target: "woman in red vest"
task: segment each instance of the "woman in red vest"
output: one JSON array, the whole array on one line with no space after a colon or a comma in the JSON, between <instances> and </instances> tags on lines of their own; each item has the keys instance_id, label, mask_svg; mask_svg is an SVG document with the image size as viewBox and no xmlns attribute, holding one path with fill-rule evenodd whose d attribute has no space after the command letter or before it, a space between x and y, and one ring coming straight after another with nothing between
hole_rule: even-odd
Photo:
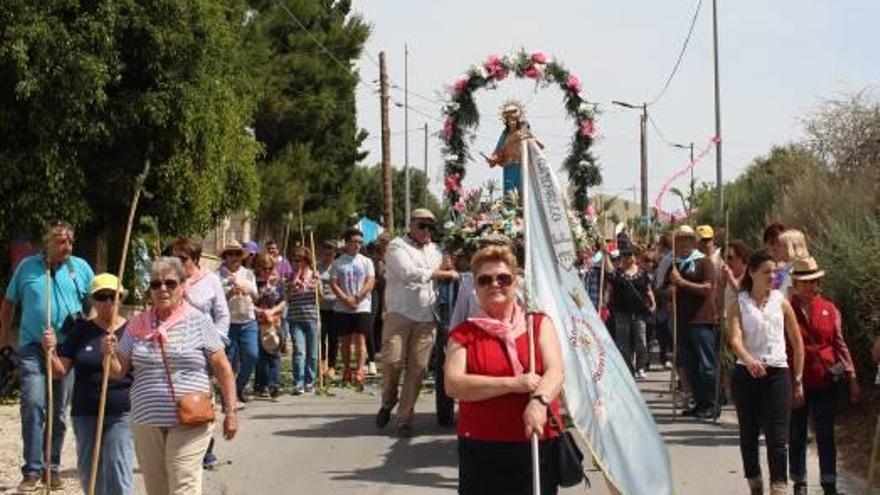
<instances>
[{"instance_id":1,"label":"woman in red vest","mask_svg":"<svg viewBox=\"0 0 880 495\"><path fill-rule=\"evenodd\" d=\"M445 387L448 395L459 400L458 440L459 460L459 493L463 495L492 493L531 494L532 471L529 439L534 431L540 437L541 495L557 494L559 433L550 423L550 418L559 418L558 396L563 382L563 366L560 348L552 320L540 314L534 315L535 373L529 373L529 346L525 312L517 302L517 259L507 246L488 246L477 252L471 262L480 314L459 324L450 332L445 367Z\"/></svg>"},{"instance_id":2,"label":"woman in red vest","mask_svg":"<svg viewBox=\"0 0 880 495\"><path fill-rule=\"evenodd\" d=\"M836 390L848 380L849 396L852 402L858 401L859 388L851 356L843 335L840 312L833 303L823 298L819 293L819 283L825 274L812 257L795 260L792 273L793 287L791 302L802 334L804 346L804 361L803 382L805 393L804 405L792 411L790 426L790 476L794 484L794 495L807 495L806 471L807 422L809 414L813 414L819 456L821 484L825 495L836 495L836 450L834 432Z\"/></svg>"}]
</instances>

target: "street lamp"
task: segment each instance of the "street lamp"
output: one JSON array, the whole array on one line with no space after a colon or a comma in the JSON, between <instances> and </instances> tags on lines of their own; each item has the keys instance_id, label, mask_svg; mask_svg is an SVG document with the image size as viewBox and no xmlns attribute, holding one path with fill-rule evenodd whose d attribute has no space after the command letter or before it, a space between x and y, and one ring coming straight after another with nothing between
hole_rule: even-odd
<instances>
[{"instance_id":1,"label":"street lamp","mask_svg":"<svg viewBox=\"0 0 880 495\"><path fill-rule=\"evenodd\" d=\"M648 179L647 146L647 122L648 118L647 111L647 103L639 105L614 100L612 104L631 109L641 110L640 123L640 163L641 205L641 217L644 222L650 222L648 207L648 191L647 193Z\"/></svg>"},{"instance_id":2,"label":"street lamp","mask_svg":"<svg viewBox=\"0 0 880 495\"><path fill-rule=\"evenodd\" d=\"M671 143L671 146L681 149L685 149L689 150L690 162L690 193L691 201L694 201L695 191L694 166L693 167L694 155L694 143L692 142L688 145L679 144L675 143Z\"/></svg>"}]
</instances>

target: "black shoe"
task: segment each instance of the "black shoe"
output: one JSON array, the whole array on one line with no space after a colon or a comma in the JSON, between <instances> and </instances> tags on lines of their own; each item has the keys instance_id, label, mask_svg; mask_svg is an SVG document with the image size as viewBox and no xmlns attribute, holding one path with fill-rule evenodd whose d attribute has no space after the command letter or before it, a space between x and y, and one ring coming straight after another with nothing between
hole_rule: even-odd
<instances>
[{"instance_id":1,"label":"black shoe","mask_svg":"<svg viewBox=\"0 0 880 495\"><path fill-rule=\"evenodd\" d=\"M695 417L702 419L714 419L716 416L716 412L715 408L711 407L707 407L699 410L696 412Z\"/></svg>"},{"instance_id":2,"label":"black shoe","mask_svg":"<svg viewBox=\"0 0 880 495\"><path fill-rule=\"evenodd\" d=\"M250 402L250 397L246 394L243 393L238 395L238 402L242 403L242 404Z\"/></svg>"},{"instance_id":3,"label":"black shoe","mask_svg":"<svg viewBox=\"0 0 880 495\"><path fill-rule=\"evenodd\" d=\"M375 420L377 428L383 428L390 422L391 414L391 409L389 408L381 407L378 412Z\"/></svg>"},{"instance_id":4,"label":"black shoe","mask_svg":"<svg viewBox=\"0 0 880 495\"><path fill-rule=\"evenodd\" d=\"M696 407L684 410L679 414L682 416L688 417L692 417L697 416L700 411L700 409Z\"/></svg>"},{"instance_id":5,"label":"black shoe","mask_svg":"<svg viewBox=\"0 0 880 495\"><path fill-rule=\"evenodd\" d=\"M17 488L17 492L22 493L32 493L37 492L40 482L40 475L35 473L31 473L23 476L22 480Z\"/></svg>"},{"instance_id":6,"label":"black shoe","mask_svg":"<svg viewBox=\"0 0 880 495\"><path fill-rule=\"evenodd\" d=\"M842 493L837 491L836 483L821 483L823 491L823 495L843 495Z\"/></svg>"},{"instance_id":7,"label":"black shoe","mask_svg":"<svg viewBox=\"0 0 880 495\"><path fill-rule=\"evenodd\" d=\"M413 435L413 431L411 425L407 424L402 424L404 425L399 426L397 432L397 436L400 438L411 438Z\"/></svg>"}]
</instances>

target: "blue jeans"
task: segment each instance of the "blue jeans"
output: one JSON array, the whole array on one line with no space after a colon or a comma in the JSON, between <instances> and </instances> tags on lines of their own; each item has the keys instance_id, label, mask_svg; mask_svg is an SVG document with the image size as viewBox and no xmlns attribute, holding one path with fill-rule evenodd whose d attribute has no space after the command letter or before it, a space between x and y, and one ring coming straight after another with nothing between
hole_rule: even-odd
<instances>
[{"instance_id":1,"label":"blue jeans","mask_svg":"<svg viewBox=\"0 0 880 495\"><path fill-rule=\"evenodd\" d=\"M19 348L20 366L20 411L22 428L23 454L25 463L22 467L22 474L42 474L44 470L45 417L47 404L47 376L45 370L45 360L42 346L38 343L31 343ZM59 470L62 447L67 426L65 420L74 382L74 373L72 369L63 379L54 381L53 390L53 435L51 449L51 469L55 472Z\"/></svg>"},{"instance_id":2,"label":"blue jeans","mask_svg":"<svg viewBox=\"0 0 880 495\"><path fill-rule=\"evenodd\" d=\"M101 452L95 489L96 495L128 495L132 492L133 482L134 449L129 414L119 415L106 415L104 421ZM73 416L73 422L76 444L78 471L83 491L87 492L90 478L92 458L97 424L97 416Z\"/></svg>"},{"instance_id":3,"label":"blue jeans","mask_svg":"<svg viewBox=\"0 0 880 495\"><path fill-rule=\"evenodd\" d=\"M247 322L238 324L234 323L230 324L229 335L229 345L227 351L228 358L237 374L236 379L236 388L238 395L242 395L254 370L258 358L259 340L259 329L256 320L251 320Z\"/></svg>"},{"instance_id":4,"label":"blue jeans","mask_svg":"<svg viewBox=\"0 0 880 495\"><path fill-rule=\"evenodd\" d=\"M682 347L684 363L698 409L716 408L717 402L715 395L716 359L716 335L712 324L688 324L684 326Z\"/></svg>"},{"instance_id":5,"label":"blue jeans","mask_svg":"<svg viewBox=\"0 0 880 495\"><path fill-rule=\"evenodd\" d=\"M295 387L301 388L307 385L313 385L317 374L317 345L316 322L297 321L292 323L293 327L293 335L294 345L293 364L292 368Z\"/></svg>"},{"instance_id":6,"label":"blue jeans","mask_svg":"<svg viewBox=\"0 0 880 495\"><path fill-rule=\"evenodd\" d=\"M814 426L819 457L820 479L821 483L828 484L836 483L837 474L836 467L836 450L834 430L835 412L835 404L837 387L831 386L824 389L809 391L805 391L805 403L803 407L797 409L793 409L791 413L789 451L790 477L793 482L806 481L807 470L806 461L807 439L807 425L810 412L813 412Z\"/></svg>"},{"instance_id":7,"label":"blue jeans","mask_svg":"<svg viewBox=\"0 0 880 495\"><path fill-rule=\"evenodd\" d=\"M280 382L281 361L281 357L280 353L272 354L267 353L260 345L258 361L256 365L255 384L255 392L265 387L277 388Z\"/></svg>"}]
</instances>

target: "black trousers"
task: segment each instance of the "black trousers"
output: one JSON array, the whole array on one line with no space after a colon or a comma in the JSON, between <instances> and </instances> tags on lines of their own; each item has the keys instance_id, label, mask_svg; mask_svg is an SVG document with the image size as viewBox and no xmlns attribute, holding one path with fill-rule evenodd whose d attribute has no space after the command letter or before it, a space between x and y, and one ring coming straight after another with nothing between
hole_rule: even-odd
<instances>
[{"instance_id":1,"label":"black trousers","mask_svg":"<svg viewBox=\"0 0 880 495\"><path fill-rule=\"evenodd\" d=\"M458 441L459 461L459 495L532 495L532 473L531 448L529 442L499 442L475 440L459 437ZM558 494L559 452L559 443L558 439L540 441L539 456L542 495L554 495Z\"/></svg>"},{"instance_id":2,"label":"black trousers","mask_svg":"<svg viewBox=\"0 0 880 495\"><path fill-rule=\"evenodd\" d=\"M339 349L338 336L335 327L334 311L330 310L321 310L320 315L321 321L322 359L327 359L329 368L333 368L336 363Z\"/></svg>"},{"instance_id":3,"label":"black trousers","mask_svg":"<svg viewBox=\"0 0 880 495\"><path fill-rule=\"evenodd\" d=\"M767 368L767 376L758 379L752 378L745 366L737 365L732 378L732 385L740 431L740 447L745 477L750 479L761 477L761 470L759 460L759 435L762 430L766 439L767 456L771 482L787 482L788 441L791 411L792 388L790 374L788 368Z\"/></svg>"}]
</instances>

